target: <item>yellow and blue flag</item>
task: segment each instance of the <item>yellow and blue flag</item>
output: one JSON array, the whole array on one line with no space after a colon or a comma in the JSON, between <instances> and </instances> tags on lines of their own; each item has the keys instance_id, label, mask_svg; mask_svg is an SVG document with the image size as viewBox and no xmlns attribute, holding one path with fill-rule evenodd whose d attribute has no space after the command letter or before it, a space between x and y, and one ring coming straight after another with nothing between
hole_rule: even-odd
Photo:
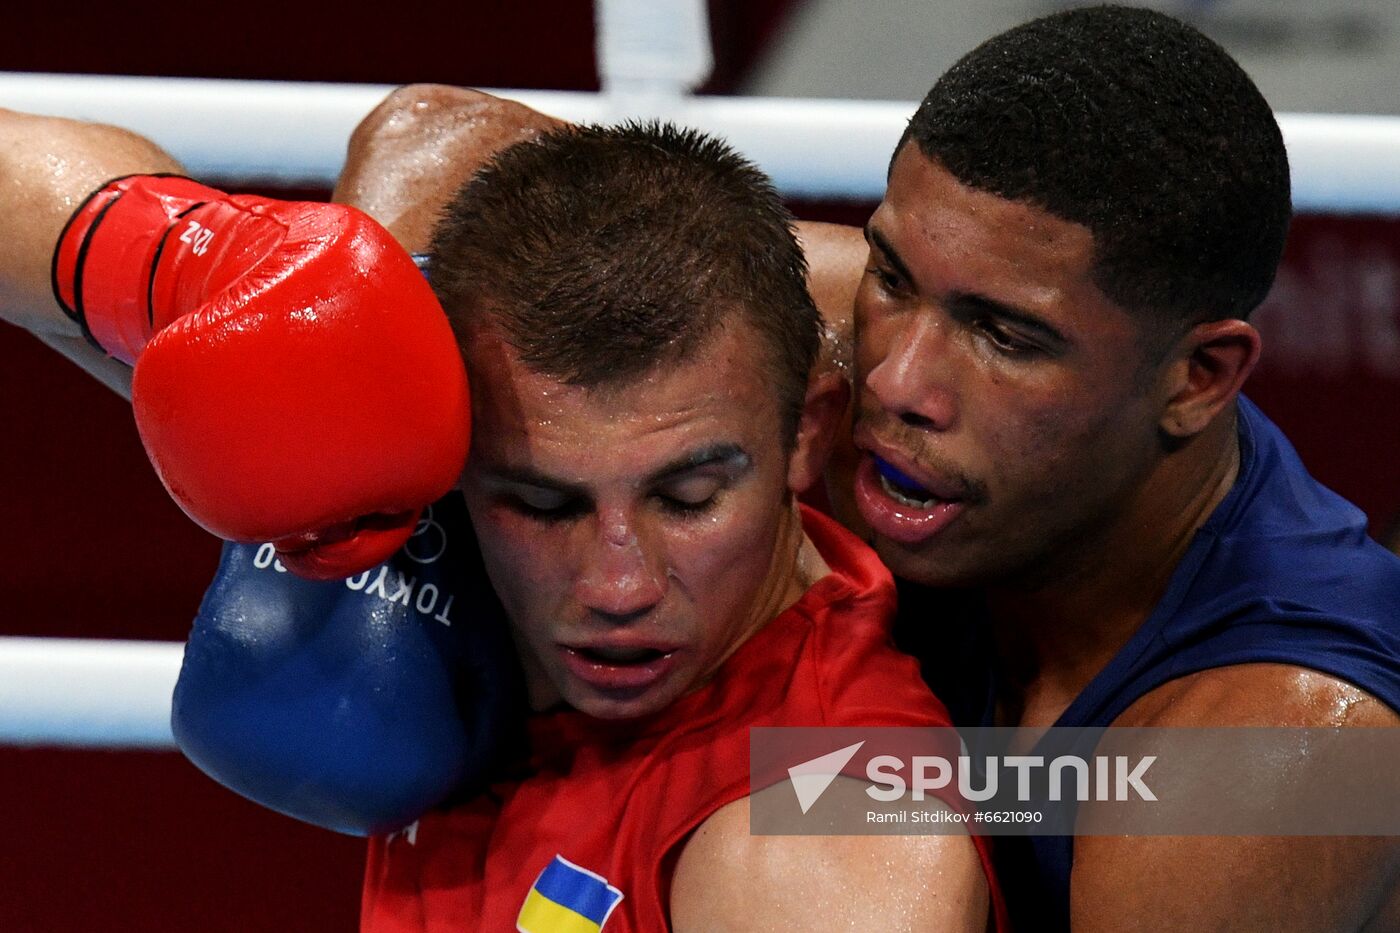
<instances>
[{"instance_id":1,"label":"yellow and blue flag","mask_svg":"<svg viewBox=\"0 0 1400 933\"><path fill-rule=\"evenodd\" d=\"M599 875L570 862L557 854L535 881L517 918L517 930L521 933L599 933L613 911L623 898L622 892Z\"/></svg>"}]
</instances>

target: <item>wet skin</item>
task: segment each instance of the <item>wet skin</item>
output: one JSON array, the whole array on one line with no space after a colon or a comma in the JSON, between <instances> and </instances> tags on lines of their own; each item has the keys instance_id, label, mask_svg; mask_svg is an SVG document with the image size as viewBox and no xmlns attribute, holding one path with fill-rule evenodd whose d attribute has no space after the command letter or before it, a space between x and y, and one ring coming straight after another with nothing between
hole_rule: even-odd
<instances>
[{"instance_id":1,"label":"wet skin","mask_svg":"<svg viewBox=\"0 0 1400 933\"><path fill-rule=\"evenodd\" d=\"M871 258L856 298L858 420L854 442L864 452L856 481L857 504L876 533L876 550L896 574L928 585L977 585L994 581L1032 588L1075 571L1104 547L1113 522L1128 519L1161 450L1156 431L1162 402L1142 372L1146 357L1138 321L1107 298L1092 280L1093 241L1088 229L1033 207L969 188L909 144L894 161L887 194L866 228Z\"/></svg>"},{"instance_id":2,"label":"wet skin","mask_svg":"<svg viewBox=\"0 0 1400 933\"><path fill-rule=\"evenodd\" d=\"M578 388L529 371L494 327L480 325L467 343L467 364L473 375L473 445L462 483L490 575L512 622L536 709L562 701L594 717L625 718L654 713L705 682L744 640L798 597L825 567L811 561L789 486L808 479L783 448L777 396L758 357L760 342L747 326L731 322L688 362L661 367L631 384L597 389Z\"/></svg>"}]
</instances>

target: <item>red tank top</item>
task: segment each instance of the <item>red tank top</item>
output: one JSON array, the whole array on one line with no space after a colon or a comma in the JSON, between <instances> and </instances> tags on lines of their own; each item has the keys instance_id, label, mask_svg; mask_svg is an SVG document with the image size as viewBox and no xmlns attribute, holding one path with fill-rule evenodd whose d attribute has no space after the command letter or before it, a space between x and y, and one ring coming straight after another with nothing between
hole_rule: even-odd
<instances>
[{"instance_id":1,"label":"red tank top","mask_svg":"<svg viewBox=\"0 0 1400 933\"><path fill-rule=\"evenodd\" d=\"M381 933L515 930L520 912L542 872L560 857L566 867L551 869L622 896L607 916L603 933L655 933L669 928L670 881L680 850L692 831L719 808L749 794L749 728L756 726L949 726L949 714L921 681L916 661L892 649L888 639L895 599L892 579L873 551L830 519L804 507L804 528L832 570L791 606L742 645L709 683L646 720L603 721L569 710L540 714L530 721L532 759L525 779L496 787L467 804L426 815L408 832L371 839L362 904L362 932ZM995 916L1002 916L999 891L989 875ZM974 837L985 868L989 858L982 838Z\"/></svg>"}]
</instances>

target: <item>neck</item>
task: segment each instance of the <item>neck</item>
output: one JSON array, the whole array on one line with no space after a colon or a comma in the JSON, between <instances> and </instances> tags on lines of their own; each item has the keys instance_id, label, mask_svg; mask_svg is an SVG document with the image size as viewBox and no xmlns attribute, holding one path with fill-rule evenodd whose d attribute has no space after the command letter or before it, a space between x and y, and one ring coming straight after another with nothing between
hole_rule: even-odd
<instances>
[{"instance_id":1,"label":"neck","mask_svg":"<svg viewBox=\"0 0 1400 933\"><path fill-rule=\"evenodd\" d=\"M1026 725L1050 725L1150 616L1194 536L1233 486L1240 463L1234 411L1178 450L1163 456L1130 498L1098 531L1086 535L1033 582L989 588L986 593L1001 669L1005 720Z\"/></svg>"}]
</instances>

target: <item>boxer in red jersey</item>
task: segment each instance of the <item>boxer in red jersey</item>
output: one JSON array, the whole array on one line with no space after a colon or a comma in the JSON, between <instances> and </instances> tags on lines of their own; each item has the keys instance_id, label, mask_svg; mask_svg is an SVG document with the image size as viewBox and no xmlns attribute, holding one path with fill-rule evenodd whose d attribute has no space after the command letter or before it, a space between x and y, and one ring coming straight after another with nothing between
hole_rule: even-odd
<instances>
[{"instance_id":1,"label":"boxer in red jersey","mask_svg":"<svg viewBox=\"0 0 1400 933\"><path fill-rule=\"evenodd\" d=\"M437 289L451 311L473 376L476 441L463 484L495 583L515 625L536 709L530 766L491 793L374 844L365 894L366 929L559 928L584 916L551 916L550 895L591 880L599 929L748 929L775 926L982 929L990 912L983 854L968 837L751 837L748 830L747 729L755 725L947 725L946 711L920 684L914 664L888 647L892 584L866 548L819 516L801 514L793 494L816 479L846 398L843 381L820 367L811 378L818 326L786 215L761 176L718 144L672 131L634 129L613 133L563 133L550 143L574 154L562 176L546 171L564 153L521 146L459 200L437 243ZM29 160L50 186L0 192L23 216L0 270L6 313L124 391L127 372L108 367L45 296L47 252L75 203L112 175L179 170L149 143L110 128L0 114L13 128L20 170ZM55 172L42 153L62 149L83 171Z\"/></svg>"},{"instance_id":2,"label":"boxer in red jersey","mask_svg":"<svg viewBox=\"0 0 1400 933\"><path fill-rule=\"evenodd\" d=\"M889 646L893 583L867 547L818 513L800 511L794 495L817 480L847 401L844 381L814 364L819 325L787 215L761 175L717 142L668 128L631 127L618 130L559 130L501 153L448 207L432 242L432 282L456 330L473 382L473 445L462 480L489 574L514 627L533 706L530 759L519 775L464 805L428 814L408 831L371 842L362 925L366 931L477 929L597 929L734 929L783 926L981 930L989 917L987 887L976 844L961 837L752 837L748 825L748 729L753 726L947 725L946 711L920 684L916 666ZM594 914L559 913L555 891L571 882L590 888Z\"/></svg>"}]
</instances>

